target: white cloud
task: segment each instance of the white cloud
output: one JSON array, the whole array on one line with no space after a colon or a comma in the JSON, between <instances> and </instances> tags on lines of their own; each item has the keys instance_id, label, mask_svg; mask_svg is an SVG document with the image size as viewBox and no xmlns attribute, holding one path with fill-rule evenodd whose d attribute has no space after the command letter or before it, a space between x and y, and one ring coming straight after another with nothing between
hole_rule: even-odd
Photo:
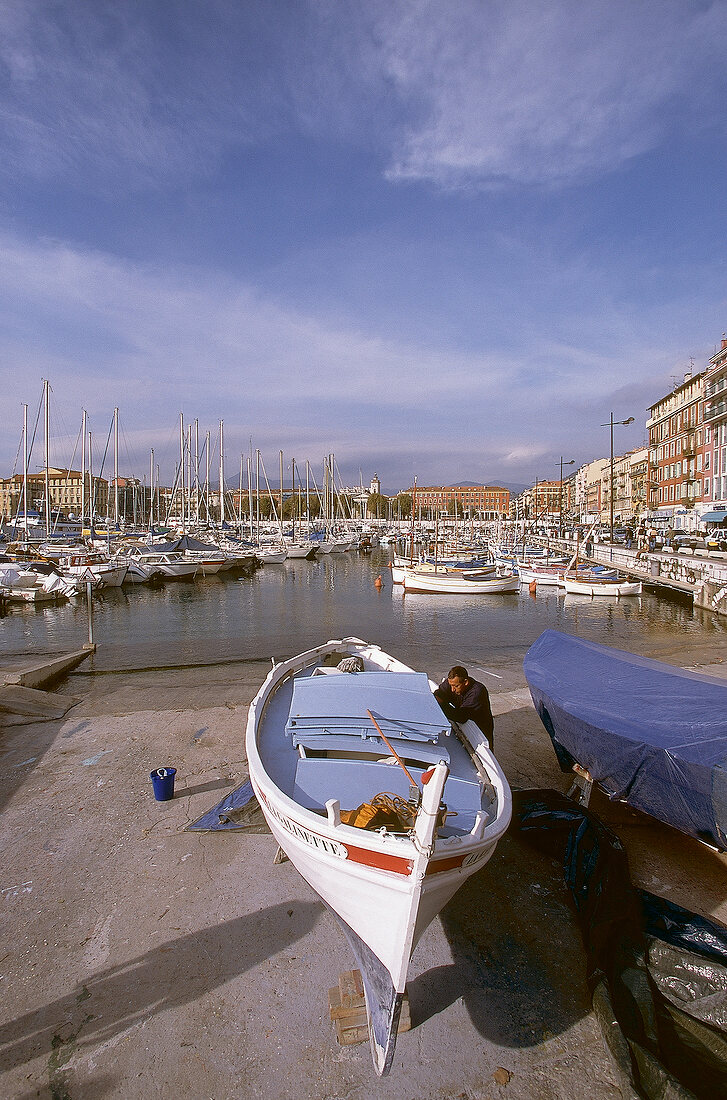
<instances>
[{"instance_id":1,"label":"white cloud","mask_svg":"<svg viewBox=\"0 0 727 1100\"><path fill-rule=\"evenodd\" d=\"M323 317L302 314L260 296L255 289L203 271L165 271L133 265L99 253L84 253L59 243L27 244L7 238L0 240L0 351L5 401L32 402L40 377L48 377L63 401L93 410L105 425L113 406L123 406L126 420L144 430L152 423L172 425L180 410L216 422L221 416L246 433L272 435L298 414L298 436L311 436L310 422L318 425L317 438L364 434L373 419L380 434L420 409L427 418L443 414L464 392L499 391L507 385L508 363L383 339L373 332L335 327Z\"/></svg>"},{"instance_id":2,"label":"white cloud","mask_svg":"<svg viewBox=\"0 0 727 1100\"><path fill-rule=\"evenodd\" d=\"M228 152L297 130L379 147L389 157L390 180L426 180L445 187L562 182L609 170L664 140L679 111L694 125L721 119L724 86L721 61L727 42L723 3L699 4L679 0L565 0L370 0L364 6L344 0L309 0L309 4L241 5L231 0L209 0L203 5L128 6L109 3L48 5L38 0L0 7L0 133L4 147L0 176L70 180L77 189L139 189L214 173Z\"/></svg>"},{"instance_id":3,"label":"white cloud","mask_svg":"<svg viewBox=\"0 0 727 1100\"><path fill-rule=\"evenodd\" d=\"M399 95L410 102L415 119L406 127L403 144L394 156L389 174L392 179L427 179L446 187L514 181L523 183L568 181L589 173L611 169L657 144L667 134L677 103L695 118L695 98L711 118L719 117L721 97L708 95L722 79L718 57L727 44L727 25L722 4L698 5L680 0L566 0L545 4L537 0L455 0L446 4L432 2L395 4L380 19L383 63Z\"/></svg>"}]
</instances>

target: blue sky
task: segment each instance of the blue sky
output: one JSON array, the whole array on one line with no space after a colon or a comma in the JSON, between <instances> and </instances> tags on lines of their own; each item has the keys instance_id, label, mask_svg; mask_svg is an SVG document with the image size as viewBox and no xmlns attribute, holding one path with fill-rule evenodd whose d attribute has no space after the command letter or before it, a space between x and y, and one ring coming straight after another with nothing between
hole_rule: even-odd
<instances>
[{"instance_id":1,"label":"blue sky","mask_svg":"<svg viewBox=\"0 0 727 1100\"><path fill-rule=\"evenodd\" d=\"M166 481L173 476L180 413L214 438L224 419L226 468L231 480L250 447L260 449L271 478L277 476L279 450L318 471L324 455L334 451L344 481L380 475L385 493L418 484L466 480L511 485L558 476L560 457L580 463L608 453L608 415L636 422L617 431L617 451L642 443L648 409L691 369L703 369L727 326L727 143L726 0L363 0L7 0L0 8L0 475L9 476L17 460L24 402L34 420L44 377L52 384L53 462L70 462L84 407L98 448L104 446L115 405L121 410L121 472L147 477L151 446Z\"/></svg>"}]
</instances>

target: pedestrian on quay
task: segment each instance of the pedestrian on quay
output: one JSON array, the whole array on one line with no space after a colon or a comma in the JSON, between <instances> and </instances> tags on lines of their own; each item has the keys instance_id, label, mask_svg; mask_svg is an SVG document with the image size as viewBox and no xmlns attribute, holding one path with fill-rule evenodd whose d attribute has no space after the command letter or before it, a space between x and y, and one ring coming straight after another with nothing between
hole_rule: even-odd
<instances>
[{"instance_id":1,"label":"pedestrian on quay","mask_svg":"<svg viewBox=\"0 0 727 1100\"><path fill-rule=\"evenodd\" d=\"M494 750L494 726L488 690L484 685L470 677L466 668L460 665L455 665L450 670L446 679L441 682L434 695L448 719L458 722L473 720L488 740L490 748Z\"/></svg>"}]
</instances>

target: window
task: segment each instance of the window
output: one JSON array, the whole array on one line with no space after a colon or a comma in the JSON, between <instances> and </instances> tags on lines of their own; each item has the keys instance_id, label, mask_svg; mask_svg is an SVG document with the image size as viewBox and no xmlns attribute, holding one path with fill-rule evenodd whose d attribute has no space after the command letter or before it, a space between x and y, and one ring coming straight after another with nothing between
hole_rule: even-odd
<instances>
[{"instance_id":1,"label":"window","mask_svg":"<svg viewBox=\"0 0 727 1100\"><path fill-rule=\"evenodd\" d=\"M704 488L703 491L705 497L710 497L710 478L706 477L708 478L704 478L703 484Z\"/></svg>"}]
</instances>

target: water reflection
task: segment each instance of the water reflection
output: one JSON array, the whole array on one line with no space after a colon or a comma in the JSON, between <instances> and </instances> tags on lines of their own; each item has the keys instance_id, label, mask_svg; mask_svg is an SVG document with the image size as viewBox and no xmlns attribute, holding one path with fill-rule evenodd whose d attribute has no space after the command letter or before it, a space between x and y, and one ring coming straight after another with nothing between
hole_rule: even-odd
<instances>
[{"instance_id":1,"label":"water reflection","mask_svg":"<svg viewBox=\"0 0 727 1100\"><path fill-rule=\"evenodd\" d=\"M158 589L141 586L106 591L94 600L94 633L98 647L93 666L99 670L276 657L294 653L332 637L352 635L374 641L418 667L438 675L455 660L496 667L520 662L528 646L548 626L640 653L657 638L713 639L725 636L726 622L684 603L646 593L641 597L620 600L561 595L555 589L541 589L533 599L526 588L521 594L493 594L478 598L408 593L391 584L385 551L364 555L352 553L266 566L251 577L237 578L219 575L189 584L170 583ZM31 605L15 608L0 621L0 645L4 654L34 654L76 648L86 640L88 629L85 599L36 609ZM385 586L379 590L373 582L381 575Z\"/></svg>"}]
</instances>

